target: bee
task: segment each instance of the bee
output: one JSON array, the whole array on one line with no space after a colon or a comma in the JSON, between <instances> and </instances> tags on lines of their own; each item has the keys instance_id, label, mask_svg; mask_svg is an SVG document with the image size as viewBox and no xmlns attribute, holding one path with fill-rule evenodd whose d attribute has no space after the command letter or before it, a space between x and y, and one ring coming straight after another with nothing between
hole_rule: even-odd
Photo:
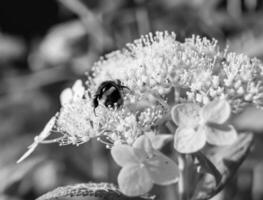
<instances>
[{"instance_id":1,"label":"bee","mask_svg":"<svg viewBox=\"0 0 263 200\"><path fill-rule=\"evenodd\" d=\"M105 102L103 102L106 107L115 107L119 108L122 104L123 106L123 90L126 89L131 90L126 86L122 85L121 81L118 79L116 80L110 80L102 82L99 87L98 87L94 96L93 100L94 114L96 108L99 104L99 101L103 100Z\"/></svg>"}]
</instances>

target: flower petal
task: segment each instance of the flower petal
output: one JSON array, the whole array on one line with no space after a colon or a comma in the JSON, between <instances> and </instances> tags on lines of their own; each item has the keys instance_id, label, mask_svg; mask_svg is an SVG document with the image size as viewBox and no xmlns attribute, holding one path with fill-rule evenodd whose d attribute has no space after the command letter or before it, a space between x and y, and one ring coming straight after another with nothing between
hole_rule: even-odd
<instances>
[{"instance_id":1,"label":"flower petal","mask_svg":"<svg viewBox=\"0 0 263 200\"><path fill-rule=\"evenodd\" d=\"M179 173L177 164L172 160L160 152L156 150L151 158L146 161L145 164L148 171L154 183L161 185L167 185L172 183L176 183L178 179Z\"/></svg>"},{"instance_id":2,"label":"flower petal","mask_svg":"<svg viewBox=\"0 0 263 200\"><path fill-rule=\"evenodd\" d=\"M60 102L62 106L65 106L71 103L73 98L73 93L71 89L72 88L67 88L63 90L60 95Z\"/></svg>"},{"instance_id":3,"label":"flower petal","mask_svg":"<svg viewBox=\"0 0 263 200\"><path fill-rule=\"evenodd\" d=\"M154 151L152 144L150 140L147 136L143 135L138 138L137 139L134 143L134 146L133 144L134 149L133 149L135 153L137 158L139 158L140 161L144 161L147 158L153 154L153 149Z\"/></svg>"},{"instance_id":4,"label":"flower petal","mask_svg":"<svg viewBox=\"0 0 263 200\"><path fill-rule=\"evenodd\" d=\"M210 102L206 105L204 107L201 111L201 116L204 120L206 122L221 124L225 122L230 116L231 112L231 108L229 103L225 100L221 99L217 99L211 102Z\"/></svg>"},{"instance_id":5,"label":"flower petal","mask_svg":"<svg viewBox=\"0 0 263 200\"><path fill-rule=\"evenodd\" d=\"M122 193L128 196L138 196L146 193L152 188L153 184L149 174L144 166L136 165L129 165L123 168L122 168L118 176L118 182L120 189Z\"/></svg>"},{"instance_id":6,"label":"flower petal","mask_svg":"<svg viewBox=\"0 0 263 200\"><path fill-rule=\"evenodd\" d=\"M188 126L193 127L197 125L199 121L200 117L199 113L200 113L201 108L196 104L188 103L184 103L186 104L179 104L173 107L171 111L171 115L173 120L176 125L181 126Z\"/></svg>"},{"instance_id":7,"label":"flower petal","mask_svg":"<svg viewBox=\"0 0 263 200\"><path fill-rule=\"evenodd\" d=\"M171 134L156 134L152 131L148 132L145 133L145 134L151 141L152 145L154 149L161 149L164 145L165 144L173 139L173 135Z\"/></svg>"},{"instance_id":8,"label":"flower petal","mask_svg":"<svg viewBox=\"0 0 263 200\"><path fill-rule=\"evenodd\" d=\"M221 145L230 145L234 143L237 139L238 137L237 133L235 129L232 125L218 125L215 124L207 126L206 131L207 138L207 142L211 144L220 146Z\"/></svg>"},{"instance_id":9,"label":"flower petal","mask_svg":"<svg viewBox=\"0 0 263 200\"><path fill-rule=\"evenodd\" d=\"M132 147L128 145L121 144L117 144L113 146L111 150L111 154L114 160L118 165L123 167L124 166L131 164L138 164L139 162L135 155Z\"/></svg>"},{"instance_id":10,"label":"flower petal","mask_svg":"<svg viewBox=\"0 0 263 200\"><path fill-rule=\"evenodd\" d=\"M197 131L195 129L191 128L186 128L182 127L182 128L179 127L176 131L174 139L174 147L178 152L183 153L193 153L203 148L206 142L206 136L205 131L202 126L198 128Z\"/></svg>"},{"instance_id":11,"label":"flower petal","mask_svg":"<svg viewBox=\"0 0 263 200\"><path fill-rule=\"evenodd\" d=\"M81 80L79 78L78 81L77 79L72 87L73 95L73 100L74 102L82 98L85 92L85 89L83 85Z\"/></svg>"}]
</instances>

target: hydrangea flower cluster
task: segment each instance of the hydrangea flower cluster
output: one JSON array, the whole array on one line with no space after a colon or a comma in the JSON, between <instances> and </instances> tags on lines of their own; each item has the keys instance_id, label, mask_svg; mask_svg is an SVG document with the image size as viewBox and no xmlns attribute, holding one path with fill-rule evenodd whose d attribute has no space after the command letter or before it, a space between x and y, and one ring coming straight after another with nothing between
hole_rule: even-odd
<instances>
[{"instance_id":1,"label":"hydrangea flower cluster","mask_svg":"<svg viewBox=\"0 0 263 200\"><path fill-rule=\"evenodd\" d=\"M146 35L128 45L125 49L108 54L93 66L92 74L88 76L85 85L78 79L72 87L65 89L61 94L61 109L51 120L40 135L36 137L34 142L19 162L31 154L38 144L43 143L57 142L61 145L80 145L95 137L109 148L116 163L122 167L118 180L122 192L129 196L141 195L149 191L153 184L167 185L176 182L178 178L178 168L176 163L158 150L165 142L174 138L174 147L179 153L190 154L201 150L207 142L213 145L228 145L234 143L237 137L237 133L232 125L228 124L228 119L232 113L240 112L248 104L253 104L259 107L263 107L263 66L259 60L250 58L246 56L220 50L216 40L210 40L196 36L186 39L183 43L176 41L175 33L158 32L154 35L150 34ZM105 81L119 79L124 86L129 87L130 91L121 91L124 99L120 108L114 107L106 107L101 100L98 107L94 108L93 99L98 87ZM178 129L172 128L168 134L165 130L167 122L172 123L174 128L177 124ZM48 139L51 133L61 133L60 137L53 139Z\"/></svg>"},{"instance_id":2,"label":"hydrangea flower cluster","mask_svg":"<svg viewBox=\"0 0 263 200\"><path fill-rule=\"evenodd\" d=\"M262 77L263 76L262 63L256 58L252 59L245 55L227 52L227 48L221 52L216 40L210 40L197 36L187 39L182 43L176 41L175 33L170 34L166 32L157 32L155 36L151 34L144 36L132 44L128 44L126 49L114 52L106 56L106 58L96 63L94 67L94 79L95 85L99 85L104 79L119 79L137 93L135 98L140 101L145 98L150 98L156 95L166 95L174 87L176 96L181 97L174 102L186 101L194 102L203 105L216 98L227 98L232 108L232 112L236 112L241 111L244 106L252 103L259 107L262 107L263 96ZM145 94L150 93L150 95Z\"/></svg>"}]
</instances>

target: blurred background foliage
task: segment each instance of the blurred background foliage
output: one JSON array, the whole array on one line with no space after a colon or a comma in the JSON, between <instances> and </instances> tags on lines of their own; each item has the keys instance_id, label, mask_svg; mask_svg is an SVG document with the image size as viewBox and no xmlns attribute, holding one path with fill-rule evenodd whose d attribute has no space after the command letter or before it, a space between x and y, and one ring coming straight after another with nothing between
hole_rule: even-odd
<instances>
[{"instance_id":1,"label":"blurred background foliage","mask_svg":"<svg viewBox=\"0 0 263 200\"><path fill-rule=\"evenodd\" d=\"M79 147L72 146L60 147L56 144L48 145L40 145L30 158L18 165L15 162L24 152L33 139L41 130L50 117L59 109L59 95L63 88L70 86L78 78L84 78L84 72L88 73L93 63L106 53L123 47L127 43L151 31L162 30L174 31L177 35L178 40L182 41L193 34L198 34L210 38L214 37L219 40L221 46L229 45L229 50L263 58L263 1L259 0L56 0L45 0L41 1L29 0L24 1L14 0L0 0L0 181L0 200L31 200L50 190L62 185L93 181L108 181L116 183L116 179L118 168L103 145L94 140ZM236 124L252 126L251 121L256 133L256 144L253 152L245 162L235 178L222 193L214 199L263 200L263 156L262 152L263 134L262 113L255 113L252 107ZM162 199L175 199L175 186L154 189Z\"/></svg>"}]
</instances>

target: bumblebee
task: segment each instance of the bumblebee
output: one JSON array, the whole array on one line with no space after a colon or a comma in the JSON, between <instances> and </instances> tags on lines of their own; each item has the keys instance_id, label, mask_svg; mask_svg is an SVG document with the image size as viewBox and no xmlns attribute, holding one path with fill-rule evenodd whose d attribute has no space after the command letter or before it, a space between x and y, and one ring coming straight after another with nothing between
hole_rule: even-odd
<instances>
[{"instance_id":1,"label":"bumblebee","mask_svg":"<svg viewBox=\"0 0 263 200\"><path fill-rule=\"evenodd\" d=\"M99 101L103 101L104 105L107 107L115 107L119 108L123 103L123 90L126 89L131 90L126 86L122 85L121 81L118 79L116 80L110 80L102 82L98 88L97 89L93 99L94 113L96 108L99 104Z\"/></svg>"}]
</instances>

